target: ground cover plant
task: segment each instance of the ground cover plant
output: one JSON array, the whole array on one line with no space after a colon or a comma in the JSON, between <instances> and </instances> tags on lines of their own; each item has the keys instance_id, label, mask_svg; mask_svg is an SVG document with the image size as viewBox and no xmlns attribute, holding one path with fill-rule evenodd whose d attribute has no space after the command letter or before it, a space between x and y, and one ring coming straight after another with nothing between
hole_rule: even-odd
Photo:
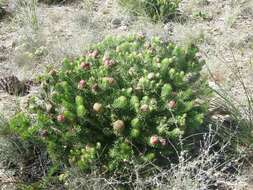
<instances>
[{"instance_id":1,"label":"ground cover plant","mask_svg":"<svg viewBox=\"0 0 253 190\"><path fill-rule=\"evenodd\" d=\"M44 143L51 158L56 163L61 163L67 166L74 166L83 171L91 171L95 168L99 168L104 172L122 172L127 167L132 167L131 159L139 163L160 161L155 164L161 164L166 157L176 158L175 149L180 148L178 144L181 138L195 133L201 129L207 109L205 101L200 101L201 96L205 96L210 93L204 80L200 80L200 73L203 63L199 61L196 55L197 50L194 46L184 50L171 43L161 41L159 38L147 39L142 35L133 35L128 37L109 37L100 43L91 47L83 56L73 60L65 59L61 70L52 70L41 78L43 93L39 96L31 99L29 113L18 113L10 122L10 128L25 139L31 139Z\"/></svg>"}]
</instances>

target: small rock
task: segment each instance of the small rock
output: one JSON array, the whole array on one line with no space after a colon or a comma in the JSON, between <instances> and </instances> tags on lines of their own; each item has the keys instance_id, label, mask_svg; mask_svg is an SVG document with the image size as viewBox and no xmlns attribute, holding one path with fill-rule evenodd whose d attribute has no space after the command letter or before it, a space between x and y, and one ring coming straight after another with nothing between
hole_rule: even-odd
<instances>
[{"instance_id":1,"label":"small rock","mask_svg":"<svg viewBox=\"0 0 253 190\"><path fill-rule=\"evenodd\" d=\"M0 47L0 52L3 52L7 49L6 46L2 45Z\"/></svg>"},{"instance_id":2,"label":"small rock","mask_svg":"<svg viewBox=\"0 0 253 190\"><path fill-rule=\"evenodd\" d=\"M122 25L121 24L121 19L117 18L113 19L111 23L116 26Z\"/></svg>"},{"instance_id":3,"label":"small rock","mask_svg":"<svg viewBox=\"0 0 253 190\"><path fill-rule=\"evenodd\" d=\"M17 43L18 42L14 41L11 43L11 47L14 48L17 46Z\"/></svg>"},{"instance_id":4,"label":"small rock","mask_svg":"<svg viewBox=\"0 0 253 190\"><path fill-rule=\"evenodd\" d=\"M0 62L6 61L7 59L7 57L3 55L0 55Z\"/></svg>"},{"instance_id":5,"label":"small rock","mask_svg":"<svg viewBox=\"0 0 253 190\"><path fill-rule=\"evenodd\" d=\"M7 13L4 8L0 7L0 19L2 19Z\"/></svg>"},{"instance_id":6,"label":"small rock","mask_svg":"<svg viewBox=\"0 0 253 190\"><path fill-rule=\"evenodd\" d=\"M128 27L124 25L118 28L123 31L127 31Z\"/></svg>"}]
</instances>

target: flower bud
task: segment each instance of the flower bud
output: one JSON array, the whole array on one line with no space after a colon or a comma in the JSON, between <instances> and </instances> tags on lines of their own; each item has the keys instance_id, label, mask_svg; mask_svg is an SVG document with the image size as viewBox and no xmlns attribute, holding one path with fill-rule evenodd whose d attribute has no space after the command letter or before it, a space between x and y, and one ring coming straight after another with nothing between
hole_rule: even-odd
<instances>
[{"instance_id":1,"label":"flower bud","mask_svg":"<svg viewBox=\"0 0 253 190\"><path fill-rule=\"evenodd\" d=\"M123 121L122 120L118 120L113 123L113 128L116 133L122 133L125 128L125 125Z\"/></svg>"},{"instance_id":2,"label":"flower bud","mask_svg":"<svg viewBox=\"0 0 253 190\"><path fill-rule=\"evenodd\" d=\"M161 145L164 146L167 144L167 143L166 139L162 138L160 140Z\"/></svg>"},{"instance_id":3,"label":"flower bud","mask_svg":"<svg viewBox=\"0 0 253 190\"><path fill-rule=\"evenodd\" d=\"M151 80L155 78L155 74L153 73L149 73L147 76L148 79Z\"/></svg>"},{"instance_id":4,"label":"flower bud","mask_svg":"<svg viewBox=\"0 0 253 190\"><path fill-rule=\"evenodd\" d=\"M150 110L148 105L146 104L145 104L141 106L140 110L143 112L148 112Z\"/></svg>"},{"instance_id":5,"label":"flower bud","mask_svg":"<svg viewBox=\"0 0 253 190\"><path fill-rule=\"evenodd\" d=\"M102 104L98 103L95 103L93 106L93 110L98 113L101 112L103 107Z\"/></svg>"},{"instance_id":6,"label":"flower bud","mask_svg":"<svg viewBox=\"0 0 253 190\"><path fill-rule=\"evenodd\" d=\"M176 101L174 100L172 100L167 104L170 109L172 109L176 108Z\"/></svg>"}]
</instances>

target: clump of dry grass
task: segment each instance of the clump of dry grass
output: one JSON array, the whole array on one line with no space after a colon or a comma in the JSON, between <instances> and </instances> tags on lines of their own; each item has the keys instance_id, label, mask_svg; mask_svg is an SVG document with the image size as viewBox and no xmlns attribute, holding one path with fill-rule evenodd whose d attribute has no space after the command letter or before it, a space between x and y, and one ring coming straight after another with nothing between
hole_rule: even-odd
<instances>
[{"instance_id":1,"label":"clump of dry grass","mask_svg":"<svg viewBox=\"0 0 253 190\"><path fill-rule=\"evenodd\" d=\"M227 70L231 73L229 80L230 83L225 86L221 84L215 80L215 74L209 70L210 76L211 81L212 79L212 85L216 93L216 97L214 102L214 106L219 109L219 116L224 119L227 124L223 126L222 130L223 132L221 138L231 135L231 142L235 145L234 148L238 155L244 155L245 163L245 167L244 172L251 174L252 166L252 140L253 118L253 102L251 78L253 75L250 64L252 59L246 59L242 60L239 56L239 59L234 49L229 49L231 57L218 57L218 60L223 64L227 66ZM249 176L249 181L252 180L252 176ZM231 134L235 134L232 137Z\"/></svg>"},{"instance_id":2,"label":"clump of dry grass","mask_svg":"<svg viewBox=\"0 0 253 190\"><path fill-rule=\"evenodd\" d=\"M210 79L215 86L217 87L213 89L215 91L219 101L215 105L219 107L223 107L222 109L229 113L232 118L240 124L244 123L248 128L253 129L253 106L252 85L249 80L252 75L252 71L250 69L250 64L246 59L245 66L241 66L242 62L236 59L234 51L230 48L231 57L230 59L226 58L219 58L220 61L227 65L227 68L231 73L230 79L234 82L230 88L226 88L219 84L215 79L215 74L209 68ZM236 90L234 88L236 84Z\"/></svg>"},{"instance_id":3,"label":"clump of dry grass","mask_svg":"<svg viewBox=\"0 0 253 190\"><path fill-rule=\"evenodd\" d=\"M16 0L15 3L16 10L17 12L16 17L15 17L20 25L25 26L27 26L30 27L25 29L31 29L35 31L39 29L39 20L37 12L38 1L36 0Z\"/></svg>"}]
</instances>

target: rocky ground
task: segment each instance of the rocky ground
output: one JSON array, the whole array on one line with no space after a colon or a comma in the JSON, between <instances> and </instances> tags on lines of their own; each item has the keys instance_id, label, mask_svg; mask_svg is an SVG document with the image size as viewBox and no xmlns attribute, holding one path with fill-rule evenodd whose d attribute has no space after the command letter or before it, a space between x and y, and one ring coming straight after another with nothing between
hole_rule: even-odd
<instances>
[{"instance_id":1,"label":"rocky ground","mask_svg":"<svg viewBox=\"0 0 253 190\"><path fill-rule=\"evenodd\" d=\"M151 23L144 18L138 18L131 16L126 12L120 10L113 0L97 0L95 4L88 8L80 2L73 4L60 6L39 4L34 14L36 16L37 24L23 21L29 21L32 13L25 9L19 9L15 4L15 0L11 0L5 5L5 9L10 13L3 15L0 21L0 78L6 76L13 74L21 79L36 78L49 64L57 67L65 56L70 57L80 55L86 46L101 39L108 34L114 35L119 35L136 32L142 32L149 36L158 35L166 39L172 40L183 46L186 46L193 42L199 46L202 57L206 60L207 64L204 73L212 73L209 77L211 85L215 88L223 88L233 96L238 104L244 104L246 97L242 86L239 79L241 77L244 83L247 88L253 90L253 64L252 60L253 56L253 0L183 0L180 7L180 15L175 19L165 24L158 23L158 24ZM0 92L0 113L7 117L11 115L18 110L18 104L23 105L28 97L19 97L11 96L4 92ZM13 178L0 168L0 181L8 181Z\"/></svg>"}]
</instances>

